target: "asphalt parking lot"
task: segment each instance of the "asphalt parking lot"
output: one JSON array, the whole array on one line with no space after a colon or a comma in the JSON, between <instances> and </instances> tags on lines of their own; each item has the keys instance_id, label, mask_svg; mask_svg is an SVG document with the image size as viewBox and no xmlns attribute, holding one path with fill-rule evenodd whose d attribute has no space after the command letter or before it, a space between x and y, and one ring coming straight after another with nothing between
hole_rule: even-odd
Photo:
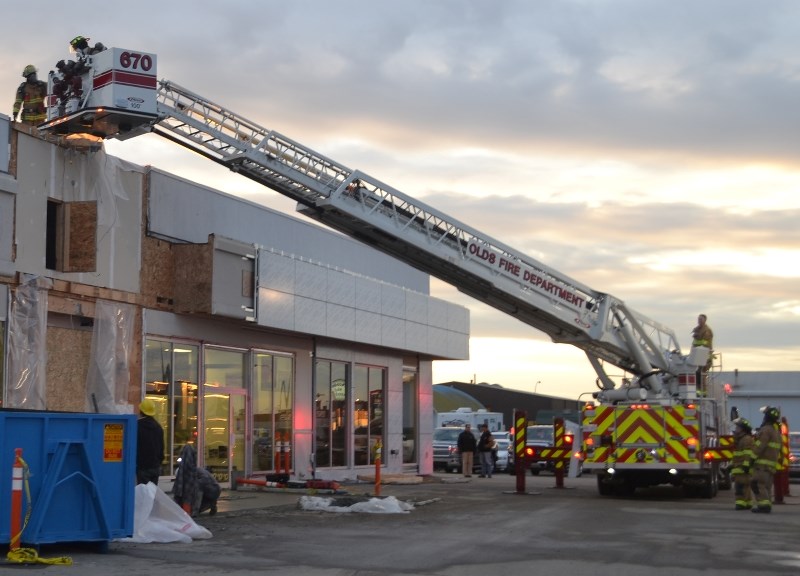
<instances>
[{"instance_id":1,"label":"asphalt parking lot","mask_svg":"<svg viewBox=\"0 0 800 576\"><path fill-rule=\"evenodd\" d=\"M198 517L198 523L212 531L213 538L184 544L112 543L107 555L80 548L46 547L41 555L69 554L74 566L48 566L47 574L181 576L275 574L287 575L364 576L390 575L463 576L515 573L561 573L573 576L594 575L634 576L703 575L797 574L800 569L800 496L791 496L769 516L733 511L733 494L728 491L711 500L688 499L668 488L646 491L627 498L599 498L593 476L565 480L565 488L556 488L553 475L527 476L524 494L517 491L515 477L503 474L487 479L473 477L468 481L456 475L436 474L417 484L381 485L381 498L391 497L414 505L410 512L393 514L306 511L298 508L299 494L239 490L222 494L219 515ZM348 485L342 503L369 499L375 492L372 484Z\"/></svg>"}]
</instances>

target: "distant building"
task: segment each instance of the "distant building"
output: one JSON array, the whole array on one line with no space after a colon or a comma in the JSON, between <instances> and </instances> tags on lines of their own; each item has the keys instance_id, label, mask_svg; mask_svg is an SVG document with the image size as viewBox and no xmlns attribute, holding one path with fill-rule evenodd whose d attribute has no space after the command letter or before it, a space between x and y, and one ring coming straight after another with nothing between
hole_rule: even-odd
<instances>
[{"instance_id":1,"label":"distant building","mask_svg":"<svg viewBox=\"0 0 800 576\"><path fill-rule=\"evenodd\" d=\"M761 423L763 416L760 411L761 407L767 405L776 406L787 419L790 429L800 430L800 372L778 371L734 371L720 373L721 382L731 385L731 392L729 396L729 407L736 407L742 417L747 418L753 426L757 426Z\"/></svg>"}]
</instances>

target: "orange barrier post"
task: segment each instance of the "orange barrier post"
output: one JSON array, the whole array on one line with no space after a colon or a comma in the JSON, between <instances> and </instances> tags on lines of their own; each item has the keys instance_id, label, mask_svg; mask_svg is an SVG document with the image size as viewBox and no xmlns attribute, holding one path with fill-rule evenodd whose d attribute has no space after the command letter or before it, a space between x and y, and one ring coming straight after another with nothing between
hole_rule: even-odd
<instances>
[{"instance_id":1,"label":"orange barrier post","mask_svg":"<svg viewBox=\"0 0 800 576\"><path fill-rule=\"evenodd\" d=\"M562 418L554 418L554 427L555 447L558 449L562 449L564 445L565 424ZM564 459L560 459L555 461L555 472L556 488L564 488ZM558 455L562 456L564 455L558 454Z\"/></svg>"},{"instance_id":2,"label":"orange barrier post","mask_svg":"<svg viewBox=\"0 0 800 576\"><path fill-rule=\"evenodd\" d=\"M291 463L291 448L290 435L287 431L284 436L283 450L284 454L283 464L284 470L283 468L284 473L288 475L290 473Z\"/></svg>"},{"instance_id":3,"label":"orange barrier post","mask_svg":"<svg viewBox=\"0 0 800 576\"><path fill-rule=\"evenodd\" d=\"M527 412L520 410L514 410L514 432L513 436L515 460L516 484L516 494L526 494L526 486L525 477L527 469L526 453L527 437Z\"/></svg>"},{"instance_id":4,"label":"orange barrier post","mask_svg":"<svg viewBox=\"0 0 800 576\"><path fill-rule=\"evenodd\" d=\"M266 487L284 488L287 486L285 484L278 482L274 482L270 481L253 479L242 478L237 480L237 484L245 484Z\"/></svg>"},{"instance_id":5,"label":"orange barrier post","mask_svg":"<svg viewBox=\"0 0 800 576\"><path fill-rule=\"evenodd\" d=\"M22 450L20 447L15 450L15 457L12 474L12 493L11 508L10 531L11 537L9 545L10 550L15 550L20 548L22 510L23 473Z\"/></svg>"},{"instance_id":6,"label":"orange barrier post","mask_svg":"<svg viewBox=\"0 0 800 576\"><path fill-rule=\"evenodd\" d=\"M381 488L381 461L382 445L380 439L378 439L375 446L375 496L378 497L380 496Z\"/></svg>"}]
</instances>

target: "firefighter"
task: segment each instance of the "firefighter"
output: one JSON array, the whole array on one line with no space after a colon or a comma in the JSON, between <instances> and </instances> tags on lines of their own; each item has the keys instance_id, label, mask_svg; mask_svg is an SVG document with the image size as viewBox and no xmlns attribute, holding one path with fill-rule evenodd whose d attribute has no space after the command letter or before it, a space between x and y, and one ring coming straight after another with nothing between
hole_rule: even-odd
<instances>
[{"instance_id":1,"label":"firefighter","mask_svg":"<svg viewBox=\"0 0 800 576\"><path fill-rule=\"evenodd\" d=\"M23 69L22 75L26 80L18 86L16 97L13 107L12 120L13 122L21 111L20 119L22 123L36 125L44 122L46 118L45 101L47 94L47 83L43 81L38 80L36 67L30 64Z\"/></svg>"},{"instance_id":2,"label":"firefighter","mask_svg":"<svg viewBox=\"0 0 800 576\"><path fill-rule=\"evenodd\" d=\"M780 411L777 407L765 406L760 409L764 414L763 422L756 434L756 438L753 449L753 474L751 485L755 500L755 505L751 511L758 513L770 513L772 506L772 494L773 480L781 448L781 437L779 425L780 417Z\"/></svg>"},{"instance_id":3,"label":"firefighter","mask_svg":"<svg viewBox=\"0 0 800 576\"><path fill-rule=\"evenodd\" d=\"M704 392L706 382L707 374L712 365L713 358L712 354L713 348L713 331L707 323L707 318L706 314L698 314L697 324L692 330L692 347L704 347L709 349L709 355L706 364L698 369L696 374L697 378L697 384Z\"/></svg>"},{"instance_id":4,"label":"firefighter","mask_svg":"<svg viewBox=\"0 0 800 576\"><path fill-rule=\"evenodd\" d=\"M785 504L784 496L789 496L789 456L790 452L788 423L785 417L782 416L779 429L781 436L781 448L777 463L776 470L773 481L773 503L778 504Z\"/></svg>"},{"instance_id":5,"label":"firefighter","mask_svg":"<svg viewBox=\"0 0 800 576\"><path fill-rule=\"evenodd\" d=\"M70 41L70 47L79 57L83 58L100 52L106 50L106 48L103 44L98 42L94 46L90 46L89 43L90 38L78 35Z\"/></svg>"},{"instance_id":6,"label":"firefighter","mask_svg":"<svg viewBox=\"0 0 800 576\"><path fill-rule=\"evenodd\" d=\"M748 420L740 417L733 421L735 425L734 434L735 443L732 462L731 476L734 482L735 510L746 510L751 508L753 504L751 485L751 471L753 460L753 450L754 440L752 434L752 428Z\"/></svg>"}]
</instances>

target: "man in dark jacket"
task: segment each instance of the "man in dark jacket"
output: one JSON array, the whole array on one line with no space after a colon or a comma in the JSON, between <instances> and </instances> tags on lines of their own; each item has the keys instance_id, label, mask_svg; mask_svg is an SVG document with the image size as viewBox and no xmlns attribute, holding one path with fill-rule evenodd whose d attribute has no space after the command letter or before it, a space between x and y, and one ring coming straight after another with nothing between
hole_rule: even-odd
<instances>
[{"instance_id":1,"label":"man in dark jacket","mask_svg":"<svg viewBox=\"0 0 800 576\"><path fill-rule=\"evenodd\" d=\"M492 435L487 424L481 425L481 435L477 447L480 461L481 473L480 478L491 478L494 465L492 457L493 448L495 443Z\"/></svg>"},{"instance_id":2,"label":"man in dark jacket","mask_svg":"<svg viewBox=\"0 0 800 576\"><path fill-rule=\"evenodd\" d=\"M151 482L157 485L164 457L164 435L162 427L154 418L156 411L154 402L149 398L145 398L140 405L140 416L137 423L137 462L136 471L138 484L144 484Z\"/></svg>"},{"instance_id":3,"label":"man in dark jacket","mask_svg":"<svg viewBox=\"0 0 800 576\"><path fill-rule=\"evenodd\" d=\"M474 461L474 453L477 447L477 441L475 435L472 433L470 424L466 424L464 430L459 435L457 442L458 449L461 455L462 465L462 472L465 477L471 477Z\"/></svg>"}]
</instances>

